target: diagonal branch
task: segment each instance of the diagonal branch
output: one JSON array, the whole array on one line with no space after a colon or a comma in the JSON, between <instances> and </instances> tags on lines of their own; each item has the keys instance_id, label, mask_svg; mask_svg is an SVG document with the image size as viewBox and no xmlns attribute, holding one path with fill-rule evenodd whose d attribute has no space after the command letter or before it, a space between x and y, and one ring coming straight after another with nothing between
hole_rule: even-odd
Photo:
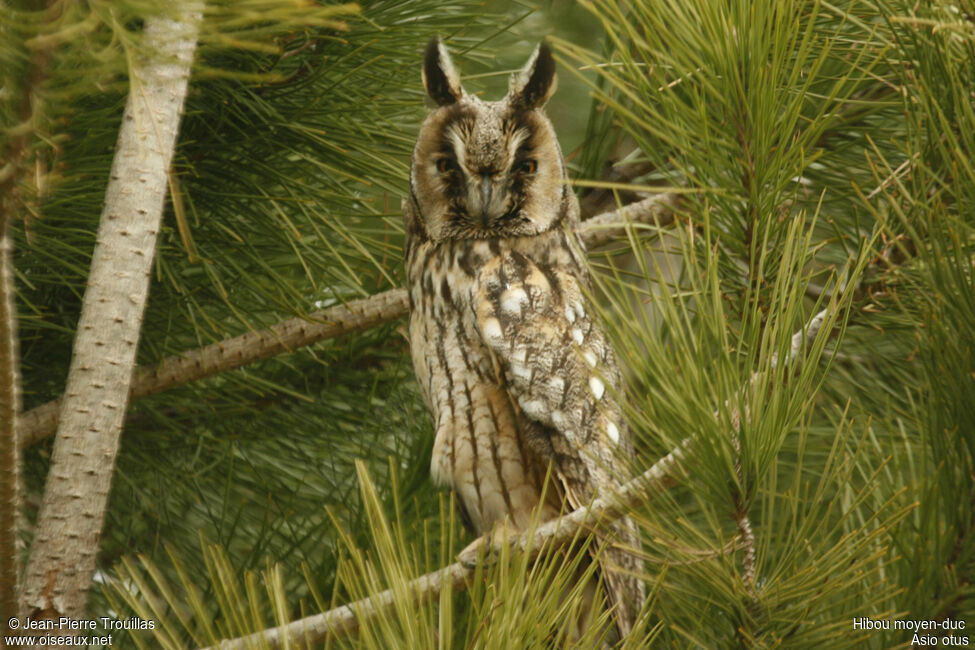
<instances>
[{"instance_id":1,"label":"diagonal branch","mask_svg":"<svg viewBox=\"0 0 975 650\"><path fill-rule=\"evenodd\" d=\"M534 530L517 535L506 541L509 546L535 557L545 548L569 543L582 531L589 531L610 525L633 510L647 505L653 497L675 484L687 451L694 439L684 438L677 447L640 475L626 483L615 493L598 498L591 503L568 514L542 524ZM204 650L246 650L255 646L275 650L284 647L308 647L329 638L352 634L362 625L387 613L394 605L394 591L388 590L377 595L318 614L300 619L283 626L268 629L243 637L223 641ZM405 591L413 593L416 604L428 602L438 597L444 589L458 591L466 589L476 568L465 562L458 562L412 580ZM804 327L793 335L788 357L783 364L776 358L773 367L793 364L801 349L807 349L817 337L830 312L839 310L838 301L812 317ZM485 543L493 543L492 537L486 536ZM749 381L757 380L754 374Z\"/></svg>"},{"instance_id":2,"label":"diagonal branch","mask_svg":"<svg viewBox=\"0 0 975 650\"><path fill-rule=\"evenodd\" d=\"M251 332L170 357L155 365L138 368L133 379L129 399L134 400L222 372L238 368L325 340L370 329L401 317L408 312L408 298L405 289L398 288L315 312L306 317L289 319L262 330ZM672 212L676 199L675 194L661 194L597 216L584 222L580 228L580 235L587 247L595 248L622 236L625 222L655 223L662 227L673 222ZM25 447L53 435L62 402L59 398L22 414L18 429L21 447Z\"/></svg>"},{"instance_id":3,"label":"diagonal branch","mask_svg":"<svg viewBox=\"0 0 975 650\"><path fill-rule=\"evenodd\" d=\"M626 239L626 224L631 223L651 224L660 227L673 225L675 218L675 212L678 208L679 194L673 193L662 193L627 205L618 210L606 212L586 220L580 226L578 231L587 249L597 248L617 239Z\"/></svg>"},{"instance_id":4,"label":"diagonal branch","mask_svg":"<svg viewBox=\"0 0 975 650\"><path fill-rule=\"evenodd\" d=\"M130 400L134 400L225 371L238 368L324 340L369 329L403 316L409 310L406 290L399 288L313 313L306 318L293 318L259 331L254 331L167 358L156 365L138 367L132 382ZM20 421L20 445L27 446L52 435L56 426L61 403L60 398L35 408L23 414Z\"/></svg>"},{"instance_id":5,"label":"diagonal branch","mask_svg":"<svg viewBox=\"0 0 975 650\"><path fill-rule=\"evenodd\" d=\"M679 447L658 461L649 469L623 486L616 495L594 500L590 506L580 508L564 516L542 524L533 531L512 537L508 541L509 545L534 557L546 547L568 543L581 531L609 525L633 509L649 502L654 494L664 491L676 482L674 477L683 458L688 439ZM232 640L225 640L205 650L246 650L255 646L275 650L287 645L305 647L321 642L331 636L343 636L353 633L362 625L384 614L393 607L394 591L388 590L374 596L319 614L303 618L283 626L266 630ZM457 562L444 568L424 575L411 581L405 590L414 593L417 605L437 598L444 589L459 591L466 588L476 568L464 562Z\"/></svg>"}]
</instances>

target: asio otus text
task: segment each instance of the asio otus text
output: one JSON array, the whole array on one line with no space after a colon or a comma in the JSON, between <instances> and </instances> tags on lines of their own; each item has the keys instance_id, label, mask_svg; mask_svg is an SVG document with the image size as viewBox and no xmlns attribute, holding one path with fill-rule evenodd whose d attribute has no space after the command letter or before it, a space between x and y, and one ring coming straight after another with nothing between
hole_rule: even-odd
<instances>
[{"instance_id":1,"label":"asio otus text","mask_svg":"<svg viewBox=\"0 0 975 650\"><path fill-rule=\"evenodd\" d=\"M407 277L411 308L409 331L415 372L436 426L431 468L433 479L453 489L469 527L480 535L503 524L518 531L527 527L539 508L542 521L587 504L597 494L619 487L613 470L632 450L616 399L622 386L615 355L584 298L589 282L583 247L576 234L580 214L555 133L542 108L555 89L555 62L546 46L540 46L510 83L508 95L493 103L465 93L445 47L435 40L426 49L423 71L424 86L436 106L422 124L412 159L410 196L404 203ZM640 563L622 547L640 547L635 524L625 518L596 538L602 546L600 577L621 634L627 634L643 599L643 585L636 576Z\"/></svg>"}]
</instances>

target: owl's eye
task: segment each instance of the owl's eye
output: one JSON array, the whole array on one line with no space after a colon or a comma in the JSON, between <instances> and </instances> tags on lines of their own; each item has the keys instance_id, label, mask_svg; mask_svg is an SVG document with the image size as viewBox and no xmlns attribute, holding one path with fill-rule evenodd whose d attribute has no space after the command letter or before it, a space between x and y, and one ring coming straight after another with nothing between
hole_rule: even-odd
<instances>
[{"instance_id":1,"label":"owl's eye","mask_svg":"<svg viewBox=\"0 0 975 650\"><path fill-rule=\"evenodd\" d=\"M528 159L520 163L519 167L519 171L526 174L533 174L537 169L537 162L533 159Z\"/></svg>"},{"instance_id":2,"label":"owl's eye","mask_svg":"<svg viewBox=\"0 0 975 650\"><path fill-rule=\"evenodd\" d=\"M451 159L447 158L442 158L437 161L437 169L441 174L445 174L455 169L456 165Z\"/></svg>"}]
</instances>

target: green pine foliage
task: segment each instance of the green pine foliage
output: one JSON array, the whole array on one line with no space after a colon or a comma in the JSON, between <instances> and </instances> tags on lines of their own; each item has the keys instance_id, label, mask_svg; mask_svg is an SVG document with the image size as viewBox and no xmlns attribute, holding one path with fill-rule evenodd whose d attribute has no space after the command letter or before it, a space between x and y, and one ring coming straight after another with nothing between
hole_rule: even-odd
<instances>
[{"instance_id":1,"label":"green pine foliage","mask_svg":"<svg viewBox=\"0 0 975 650\"><path fill-rule=\"evenodd\" d=\"M686 453L674 488L649 491L633 515L643 531L647 602L634 633L619 647L907 647L913 636L895 621L975 622L975 108L975 33L971 2L901 1L590 0L581 16L557 1L540 13L518 3L491 2L487 15L474 3L384 2L309 7L257 2L211 4L181 132L140 353L142 364L396 285L402 280L399 202L406 189L410 149L423 113L417 67L424 42L438 32L458 55L468 89L495 91L541 33L547 32L561 57L562 86L551 106L576 175L605 186L619 160L642 174L610 188L622 195L672 188L682 194L672 225L632 226L625 240L593 254L594 296L625 369L627 417L638 453L620 475L632 477L681 445ZM429 483L430 423L417 391L399 322L147 397L130 406L99 560L107 583L90 608L153 619L158 630L124 636L122 647L196 647L257 631L390 590L389 614L363 621L360 632L323 641L323 647L562 647L581 594L568 588L580 556L553 552L538 562L505 548L486 558L467 590L417 602L409 580L448 565L471 539L458 530L449 499ZM17 252L26 408L51 400L62 388L125 89L125 57L137 49L141 19L155 4L126 2L7 13L0 52L11 87L37 89L29 163L20 171L24 211ZM39 493L47 466L48 442L27 453L28 492ZM4 125L22 123L23 111L4 100ZM890 630L854 625L860 618L889 622ZM575 647L597 647L598 628ZM247 10L264 11L265 21L246 20ZM26 40L42 31L54 46Z\"/></svg>"},{"instance_id":2,"label":"green pine foliage","mask_svg":"<svg viewBox=\"0 0 975 650\"><path fill-rule=\"evenodd\" d=\"M593 88L652 169L645 182L683 187L688 193L666 256L650 245L636 284L617 271L606 292L623 294L627 284L653 306L651 318L623 296L615 301L612 321L619 348L642 351L630 357L632 422L653 457L692 437L687 481L641 513L659 539L682 542L652 549L647 573L657 577L662 641L700 646L881 647L912 642L912 632L854 627L855 618L969 622L973 616L972 419L975 407L971 322L972 278L971 75L975 42L966 10L951 3L730 3L605 0L590 4L614 45L611 57L595 56L569 42L558 42L569 60L600 70ZM824 306L833 317L793 372L769 367L787 351L790 336ZM737 518L747 513L757 541L753 584ZM708 562L692 558L730 545L740 548Z\"/></svg>"},{"instance_id":3,"label":"green pine foliage","mask_svg":"<svg viewBox=\"0 0 975 650\"><path fill-rule=\"evenodd\" d=\"M265 1L208 3L170 181L170 201L160 238L138 360L143 364L397 285L401 282L401 195L407 181L413 140L424 110L416 54L437 34L461 50L481 44L464 62L490 55L484 34L502 30L511 19L487 13L471 2L430 3L374 2L367 5ZM288 562L288 593L299 598L332 588L338 541L328 506L364 541L366 532L353 465L355 458L369 457L384 495L390 493L387 458L401 459L402 490L422 495L423 515L436 514L436 496L427 476L430 437L403 434L427 429L428 417L416 391L403 337L395 323L354 338L328 342L132 403L127 420L101 547L100 567L107 572L127 554L140 553L169 567L168 553L180 558L188 576L208 573L200 542L222 545L238 570L263 567L269 556ZM142 17L166 10L167 3L136 2L4 8L4 60L12 62L10 81L31 89L30 152L19 182L23 211L16 248L26 409L46 403L62 392L127 86L127 60L138 52ZM51 452L50 440L25 451L28 519L35 518ZM103 613L108 606L96 592L91 609ZM317 582L309 587L299 571L304 563ZM5 100L12 128L20 116Z\"/></svg>"},{"instance_id":4,"label":"green pine foliage","mask_svg":"<svg viewBox=\"0 0 975 650\"><path fill-rule=\"evenodd\" d=\"M917 261L903 270L903 310L911 319L916 368L915 389L910 395L920 441L918 457L909 459L918 466L921 479L917 494L919 505L910 525L896 535L905 558L898 568L906 589L905 607L934 618L971 618L975 608L975 413L975 349L975 276L973 262L975 187L975 109L969 92L975 79L975 39L972 28L970 7L935 4L912 11L893 12L886 18L905 54L900 76L911 92L905 96L907 161L910 170L886 191L888 209L898 226L897 258L914 256ZM878 162L886 168L895 161L882 159Z\"/></svg>"}]
</instances>

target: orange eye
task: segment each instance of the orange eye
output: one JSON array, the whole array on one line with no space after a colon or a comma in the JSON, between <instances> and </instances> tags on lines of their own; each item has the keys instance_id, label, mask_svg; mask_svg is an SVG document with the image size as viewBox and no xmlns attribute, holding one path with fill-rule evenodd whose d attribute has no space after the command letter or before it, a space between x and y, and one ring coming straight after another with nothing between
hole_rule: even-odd
<instances>
[{"instance_id":1,"label":"orange eye","mask_svg":"<svg viewBox=\"0 0 975 650\"><path fill-rule=\"evenodd\" d=\"M533 174L537 169L537 162L532 159L528 159L521 163L519 168L521 172L528 174Z\"/></svg>"},{"instance_id":2,"label":"orange eye","mask_svg":"<svg viewBox=\"0 0 975 650\"><path fill-rule=\"evenodd\" d=\"M439 172L443 174L446 173L454 168L453 161L447 158L441 158L437 163L437 168Z\"/></svg>"}]
</instances>

